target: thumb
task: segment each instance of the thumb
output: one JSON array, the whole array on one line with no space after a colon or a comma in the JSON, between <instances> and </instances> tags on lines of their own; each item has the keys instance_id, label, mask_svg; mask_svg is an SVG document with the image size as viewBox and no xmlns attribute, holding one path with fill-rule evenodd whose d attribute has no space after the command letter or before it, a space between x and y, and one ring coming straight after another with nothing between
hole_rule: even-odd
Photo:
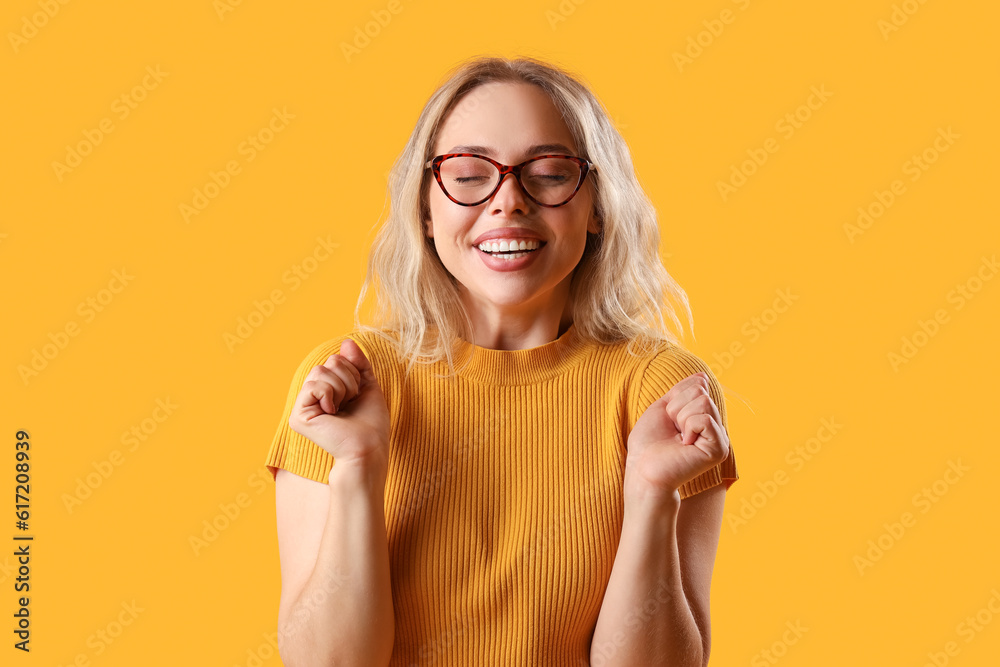
<instances>
[{"instance_id":1,"label":"thumb","mask_svg":"<svg viewBox=\"0 0 1000 667\"><path fill-rule=\"evenodd\" d=\"M340 354L353 364L360 374L359 395L355 397L357 413L380 423L388 423L385 418L386 408L385 396L377 379L371 364L355 341L347 337L342 343Z\"/></svg>"},{"instance_id":2,"label":"thumb","mask_svg":"<svg viewBox=\"0 0 1000 667\"><path fill-rule=\"evenodd\" d=\"M352 339L348 338L342 342L341 347L340 354L353 364L358 370L366 382L375 380L373 368L361 349Z\"/></svg>"}]
</instances>

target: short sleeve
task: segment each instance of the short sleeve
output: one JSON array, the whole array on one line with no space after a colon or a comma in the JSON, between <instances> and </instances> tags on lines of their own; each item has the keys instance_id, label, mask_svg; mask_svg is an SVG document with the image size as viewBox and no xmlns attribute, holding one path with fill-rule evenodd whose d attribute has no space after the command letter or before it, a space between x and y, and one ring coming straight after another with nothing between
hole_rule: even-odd
<instances>
[{"instance_id":1,"label":"short sleeve","mask_svg":"<svg viewBox=\"0 0 1000 667\"><path fill-rule=\"evenodd\" d=\"M306 377L313 367L323 364L330 355L339 353L341 344L345 339L350 338L359 344L368 357L367 351L356 335L346 334L320 344L308 353L295 370L279 423L266 456L265 464L275 479L277 475L277 469L282 468L302 477L327 484L329 475L334 463L334 457L328 452L315 443L290 428L289 421L295 400L302 388Z\"/></svg>"},{"instance_id":2,"label":"short sleeve","mask_svg":"<svg viewBox=\"0 0 1000 667\"><path fill-rule=\"evenodd\" d=\"M643 371L631 414L630 430L650 405L669 391L676 383L693 374L704 371L708 377L711 398L718 408L723 427L729 435L726 406L721 385L707 364L695 355L678 345L670 344L667 348L657 353ZM681 485L679 492L682 499L723 483L727 490L738 478L734 449L730 437L730 450L726 459L712 468Z\"/></svg>"}]
</instances>

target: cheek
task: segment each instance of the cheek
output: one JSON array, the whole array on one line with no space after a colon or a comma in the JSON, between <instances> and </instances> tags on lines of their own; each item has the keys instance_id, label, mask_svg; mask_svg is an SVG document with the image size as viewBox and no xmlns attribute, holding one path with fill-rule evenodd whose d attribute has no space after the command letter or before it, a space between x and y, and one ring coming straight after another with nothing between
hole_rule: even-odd
<instances>
[{"instance_id":1,"label":"cheek","mask_svg":"<svg viewBox=\"0 0 1000 667\"><path fill-rule=\"evenodd\" d=\"M448 201L442 201L443 197L440 193L436 194L432 192L429 197L428 204L430 220L426 223L437 243L443 242L447 235L448 229L451 223L449 219L449 211L446 205Z\"/></svg>"},{"instance_id":2,"label":"cheek","mask_svg":"<svg viewBox=\"0 0 1000 667\"><path fill-rule=\"evenodd\" d=\"M454 208L458 208L451 202L436 187L429 194L428 200L431 217L437 224L439 229L442 223L453 217L455 212L450 209Z\"/></svg>"},{"instance_id":3,"label":"cheek","mask_svg":"<svg viewBox=\"0 0 1000 667\"><path fill-rule=\"evenodd\" d=\"M431 220L428 224L434 234L438 246L447 243L451 246L464 244L466 238L474 227L478 217L479 210L471 207L461 207L446 199L442 193L438 196L432 194L429 205Z\"/></svg>"},{"instance_id":4,"label":"cheek","mask_svg":"<svg viewBox=\"0 0 1000 667\"><path fill-rule=\"evenodd\" d=\"M567 244L576 250L578 246L581 250L586 243L588 230L587 228L590 210L588 202L581 201L579 206L571 210L565 210L558 220L560 231L560 235L567 239ZM576 203L575 199L572 203Z\"/></svg>"}]
</instances>

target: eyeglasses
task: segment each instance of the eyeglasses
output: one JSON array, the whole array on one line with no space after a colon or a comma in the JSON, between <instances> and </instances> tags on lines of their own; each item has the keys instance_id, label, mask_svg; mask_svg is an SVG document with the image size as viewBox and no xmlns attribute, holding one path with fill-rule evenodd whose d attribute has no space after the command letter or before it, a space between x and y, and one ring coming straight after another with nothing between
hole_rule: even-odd
<instances>
[{"instance_id":1,"label":"eyeglasses","mask_svg":"<svg viewBox=\"0 0 1000 667\"><path fill-rule=\"evenodd\" d=\"M590 171L596 172L596 167L587 159L564 155L540 155L513 166L505 165L484 156L468 153L453 153L438 156L425 163L425 168L432 168L434 176L445 195L452 201L463 206L475 206L485 202L495 195L507 174L513 174L525 194L534 202L544 207L557 207L566 204L575 196Z\"/></svg>"}]
</instances>

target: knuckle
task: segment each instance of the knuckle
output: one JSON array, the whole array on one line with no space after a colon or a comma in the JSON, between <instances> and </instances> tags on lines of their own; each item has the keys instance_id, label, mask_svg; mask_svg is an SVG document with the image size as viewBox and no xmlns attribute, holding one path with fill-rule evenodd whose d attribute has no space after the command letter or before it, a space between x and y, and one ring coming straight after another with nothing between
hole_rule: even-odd
<instances>
[{"instance_id":1,"label":"knuckle","mask_svg":"<svg viewBox=\"0 0 1000 667\"><path fill-rule=\"evenodd\" d=\"M306 380L315 380L325 376L329 369L321 365L317 365L312 368L306 376Z\"/></svg>"},{"instance_id":2,"label":"knuckle","mask_svg":"<svg viewBox=\"0 0 1000 667\"><path fill-rule=\"evenodd\" d=\"M326 378L343 378L345 375L352 376L357 373L353 364L342 356L338 355L331 355L326 364L317 366L313 369L316 373Z\"/></svg>"},{"instance_id":3,"label":"knuckle","mask_svg":"<svg viewBox=\"0 0 1000 667\"><path fill-rule=\"evenodd\" d=\"M341 368L353 366L346 358L339 354L335 354L330 357L327 361L333 366Z\"/></svg>"}]
</instances>

